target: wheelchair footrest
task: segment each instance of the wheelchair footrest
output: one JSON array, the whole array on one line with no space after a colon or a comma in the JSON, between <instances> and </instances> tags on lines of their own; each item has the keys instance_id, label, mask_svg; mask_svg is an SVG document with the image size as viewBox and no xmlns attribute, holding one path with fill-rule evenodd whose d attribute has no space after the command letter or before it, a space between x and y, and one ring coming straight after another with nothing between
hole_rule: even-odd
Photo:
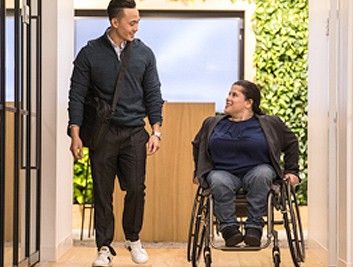
<instances>
[{"instance_id":1,"label":"wheelchair footrest","mask_svg":"<svg viewBox=\"0 0 353 267\"><path fill-rule=\"evenodd\" d=\"M258 251L264 248L265 247L259 246L261 247L252 247L244 245L238 245L233 247L221 246L214 246L213 248L224 251Z\"/></svg>"}]
</instances>

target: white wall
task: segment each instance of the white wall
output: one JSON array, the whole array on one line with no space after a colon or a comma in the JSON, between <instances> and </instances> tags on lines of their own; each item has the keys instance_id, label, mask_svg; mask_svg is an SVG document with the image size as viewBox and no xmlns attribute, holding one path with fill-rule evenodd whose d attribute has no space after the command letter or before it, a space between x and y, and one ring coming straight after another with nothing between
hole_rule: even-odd
<instances>
[{"instance_id":1,"label":"white wall","mask_svg":"<svg viewBox=\"0 0 353 267\"><path fill-rule=\"evenodd\" d=\"M309 163L309 233L311 244L319 247L328 260L328 266L353 266L352 256L353 228L352 224L353 216L352 196L353 152L352 116L353 86L352 80L353 74L353 44L352 39L353 25L352 21L353 11L353 2L349 0L310 0L309 5L309 127Z\"/></svg>"},{"instance_id":2,"label":"white wall","mask_svg":"<svg viewBox=\"0 0 353 267\"><path fill-rule=\"evenodd\" d=\"M309 3L309 55L308 62L309 66L308 81L308 104L308 183L309 228L309 238L318 245L326 249L328 244L328 223L327 219L328 215L328 184L329 172L328 165L329 160L328 156L329 146L328 142L329 138L329 123L328 119L329 111L329 78L328 36L327 21L329 13L329 0L311 0Z\"/></svg>"},{"instance_id":3,"label":"white wall","mask_svg":"<svg viewBox=\"0 0 353 267\"><path fill-rule=\"evenodd\" d=\"M353 179L352 175L353 161L353 146L352 121L353 85L352 81L353 75L353 44L352 40L353 26L352 22L353 10L353 2L350 0L341 0L336 2L338 3L338 18L337 22L338 28L338 47L337 52L338 58L337 62L338 66L337 70L338 84L337 96L338 116L338 170L339 178L337 181L337 224L338 231L337 242L337 266L353 266L353 258L352 237L353 227L352 223L353 217L352 194L353 189L352 184Z\"/></svg>"},{"instance_id":4,"label":"white wall","mask_svg":"<svg viewBox=\"0 0 353 267\"><path fill-rule=\"evenodd\" d=\"M69 152L69 139L66 135L65 131L68 119L67 112L68 90L74 52L73 41L73 4L72 0L44 0L42 4L43 6L43 55L42 59L43 69L43 77L42 82L43 98L43 126L42 133L43 137L42 156L42 182L41 257L42 261L58 259L71 245L72 223L71 213L72 207L72 158Z\"/></svg>"}]
</instances>

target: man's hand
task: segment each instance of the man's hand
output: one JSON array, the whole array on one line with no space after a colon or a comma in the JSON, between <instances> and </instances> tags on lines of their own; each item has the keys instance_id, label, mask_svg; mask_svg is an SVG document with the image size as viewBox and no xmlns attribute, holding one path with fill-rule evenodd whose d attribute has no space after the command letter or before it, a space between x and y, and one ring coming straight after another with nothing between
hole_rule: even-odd
<instances>
[{"instance_id":1,"label":"man's hand","mask_svg":"<svg viewBox=\"0 0 353 267\"><path fill-rule=\"evenodd\" d=\"M160 145L161 140L160 123L158 122L153 125L152 126L152 132L155 133L150 136L147 147L147 154L150 155L154 154L158 149L159 151Z\"/></svg>"},{"instance_id":2,"label":"man's hand","mask_svg":"<svg viewBox=\"0 0 353 267\"><path fill-rule=\"evenodd\" d=\"M151 155L155 153L160 147L160 142L161 142L159 138L156 136L155 135L151 135L149 139L147 147L147 151L148 155Z\"/></svg>"},{"instance_id":3,"label":"man's hand","mask_svg":"<svg viewBox=\"0 0 353 267\"><path fill-rule=\"evenodd\" d=\"M83 147L81 139L78 137L74 137L76 138L71 138L71 143L70 150L75 160L77 160L82 159L83 155Z\"/></svg>"},{"instance_id":4,"label":"man's hand","mask_svg":"<svg viewBox=\"0 0 353 267\"><path fill-rule=\"evenodd\" d=\"M289 173L288 173L284 176L283 180L288 181L291 185L295 186L295 185L299 184L299 177L293 174Z\"/></svg>"},{"instance_id":5,"label":"man's hand","mask_svg":"<svg viewBox=\"0 0 353 267\"><path fill-rule=\"evenodd\" d=\"M81 159L83 156L83 145L81 140L79 136L79 130L80 130L79 126L73 125L70 128L71 143L70 150L75 160Z\"/></svg>"}]
</instances>

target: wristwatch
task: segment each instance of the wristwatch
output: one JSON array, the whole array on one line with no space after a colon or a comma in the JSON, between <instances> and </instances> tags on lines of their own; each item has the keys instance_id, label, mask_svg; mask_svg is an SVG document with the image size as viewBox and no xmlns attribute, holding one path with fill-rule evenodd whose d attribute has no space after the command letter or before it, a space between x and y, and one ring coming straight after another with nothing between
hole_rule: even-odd
<instances>
[{"instance_id":1,"label":"wristwatch","mask_svg":"<svg viewBox=\"0 0 353 267\"><path fill-rule=\"evenodd\" d=\"M161 140L161 136L162 136L161 132L155 131L151 133L153 134L151 135L155 136L160 140Z\"/></svg>"}]
</instances>

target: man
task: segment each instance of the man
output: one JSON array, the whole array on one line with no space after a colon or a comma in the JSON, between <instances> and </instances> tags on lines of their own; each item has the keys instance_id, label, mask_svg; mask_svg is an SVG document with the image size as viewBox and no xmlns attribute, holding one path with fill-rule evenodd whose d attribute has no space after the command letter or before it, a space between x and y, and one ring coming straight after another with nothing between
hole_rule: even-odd
<instances>
[{"instance_id":1,"label":"man","mask_svg":"<svg viewBox=\"0 0 353 267\"><path fill-rule=\"evenodd\" d=\"M120 187L126 192L123 215L123 226L126 243L126 247L130 251L132 259L135 263L142 264L147 262L148 256L140 241L139 235L143 222L145 179L146 145L148 154L153 154L159 149L161 136L160 127L162 120L162 101L159 81L154 54L142 41L133 38L138 30L140 17L134 0L111 0L107 9L108 14L111 25L100 38L90 41L81 49L74 62L74 66L69 97L69 122L71 141L70 149L75 159L81 158L82 150L82 143L79 134L83 119L85 97L90 90L94 90L101 98L111 104L118 72L126 47L129 51L127 59L127 69L121 86L118 90L118 104L110 123L110 129L97 149L90 151L94 190L96 241L98 256L91 266L112 266L112 257L117 255L111 245L114 232L114 219L112 201L115 175L118 176ZM152 128L152 136L148 134L144 128L144 119L147 115Z\"/></svg>"}]
</instances>

